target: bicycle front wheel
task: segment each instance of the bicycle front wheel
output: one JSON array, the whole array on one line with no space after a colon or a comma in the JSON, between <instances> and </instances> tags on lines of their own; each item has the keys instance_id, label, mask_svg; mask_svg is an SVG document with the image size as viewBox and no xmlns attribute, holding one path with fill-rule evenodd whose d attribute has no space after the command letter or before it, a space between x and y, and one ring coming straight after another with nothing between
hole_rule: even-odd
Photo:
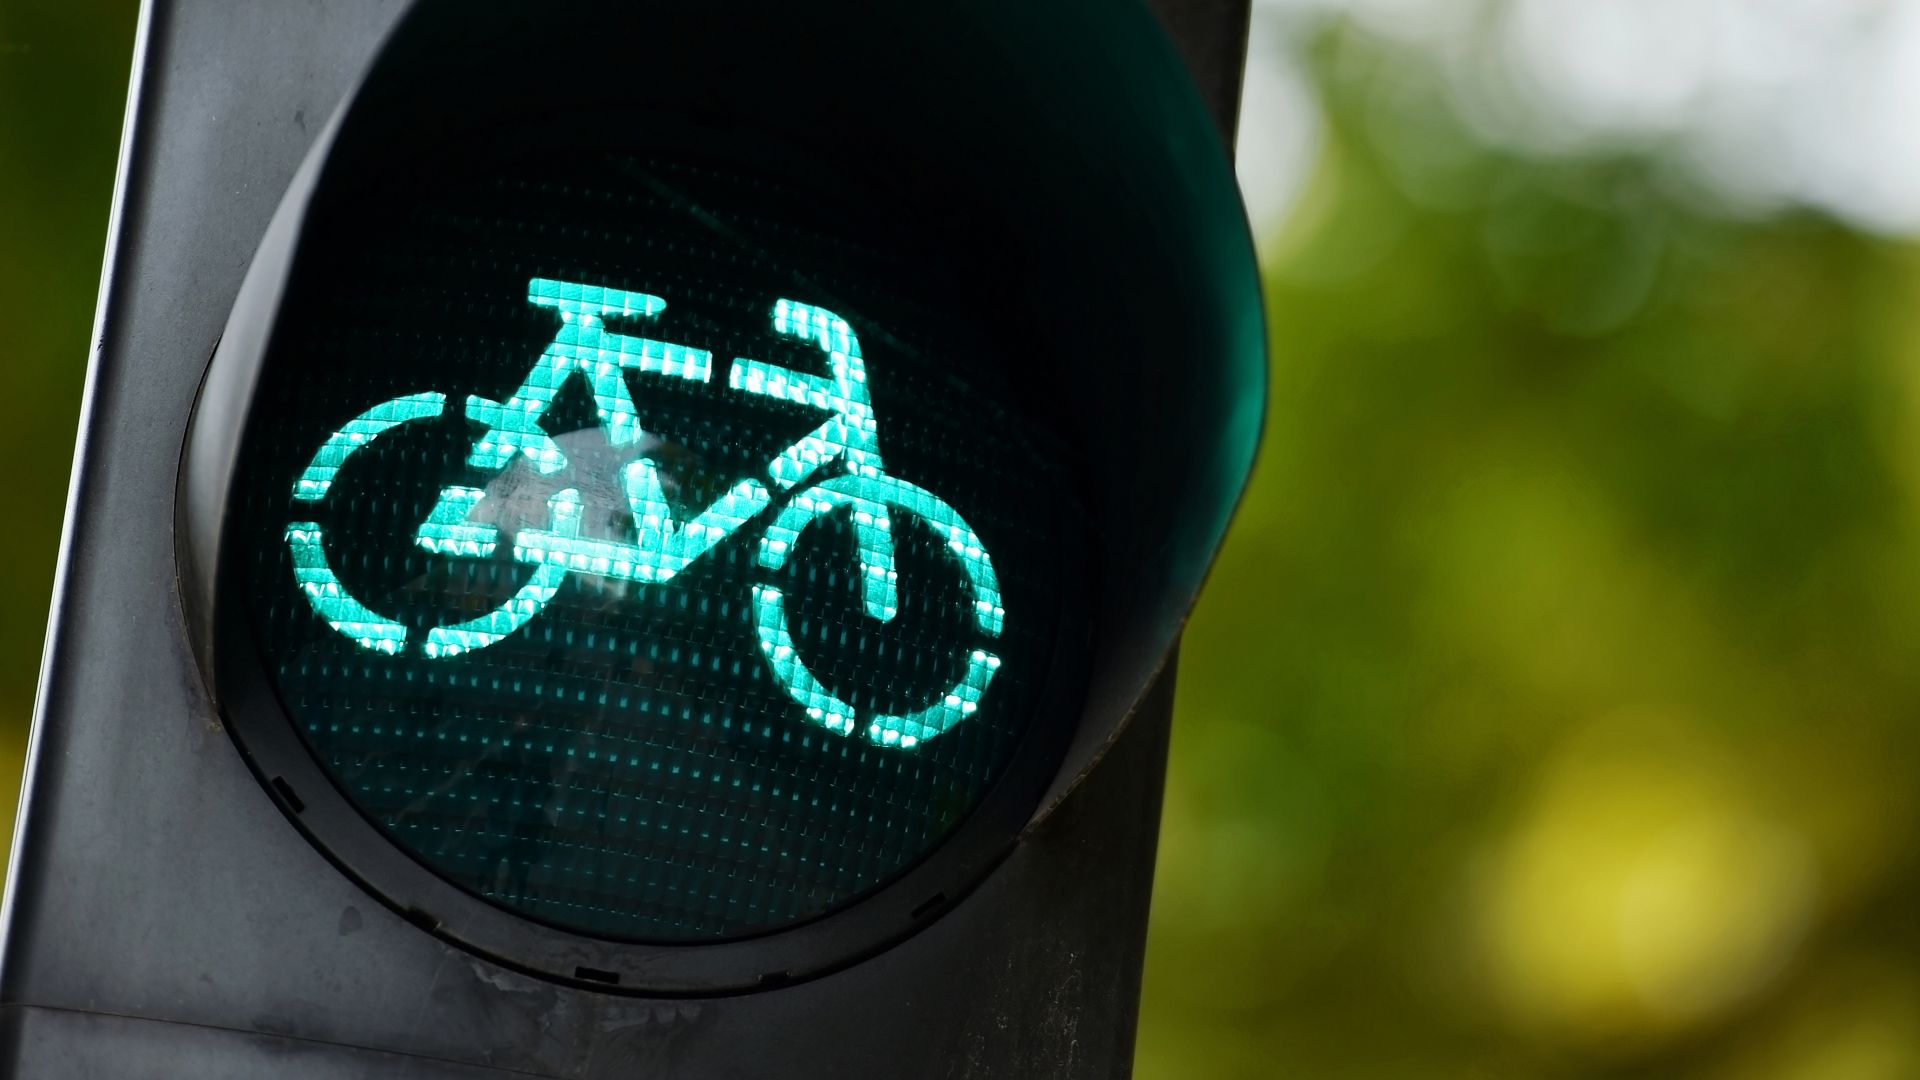
<instances>
[{"instance_id":1,"label":"bicycle front wheel","mask_svg":"<svg viewBox=\"0 0 1920 1080\"><path fill-rule=\"evenodd\" d=\"M845 509L853 514L870 615L883 620L892 617L893 564L892 523L902 513L919 519L943 541L946 554L961 566L971 598L970 624L987 640L999 637L1006 617L991 556L977 534L951 505L924 489L895 477L880 475L842 475L800 492L782 511L762 538L758 563L770 572L784 567L806 529ZM931 702L917 709L858 717L856 708L830 690L808 667L796 647L784 593L772 584L757 584L752 588L755 622L763 656L776 680L802 708L809 721L841 735L852 735L864 720L864 736L875 745L909 750L956 727L975 714L1001 660L987 648L968 649L964 674ZM884 591L875 582L884 583L885 603L875 600Z\"/></svg>"}]
</instances>

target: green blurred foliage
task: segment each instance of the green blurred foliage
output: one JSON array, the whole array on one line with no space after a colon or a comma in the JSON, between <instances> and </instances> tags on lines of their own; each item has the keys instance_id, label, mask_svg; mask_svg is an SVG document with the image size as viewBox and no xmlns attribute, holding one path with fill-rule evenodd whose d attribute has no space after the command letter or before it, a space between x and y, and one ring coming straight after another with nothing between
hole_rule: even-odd
<instances>
[{"instance_id":1,"label":"green blurred foliage","mask_svg":"<svg viewBox=\"0 0 1920 1080\"><path fill-rule=\"evenodd\" d=\"M1909 772L1920 696L1920 470L1915 469L1920 252L1805 216L1750 223L1717 220L1652 157L1528 160L1476 142L1396 50L1345 32L1323 43L1315 69L1330 128L1316 176L1266 256L1273 354L1272 406L1257 475L1185 646L1139 1046L1143 1077L1906 1077L1920 1075L1920 1000Z\"/></svg>"},{"instance_id":2,"label":"green blurred foliage","mask_svg":"<svg viewBox=\"0 0 1920 1080\"><path fill-rule=\"evenodd\" d=\"M12 806L17 796L50 597L103 253L138 5L132 0L0 0L0 422L0 460L15 462L16 505L0 538L0 594L8 598L0 626L0 805ZM4 836L12 834L11 815L5 817Z\"/></svg>"},{"instance_id":3,"label":"green blurred foliage","mask_svg":"<svg viewBox=\"0 0 1920 1080\"><path fill-rule=\"evenodd\" d=\"M1648 157L1530 160L1476 142L1393 50L1336 34L1318 54L1317 85L1329 113L1325 154L1293 220L1266 248L1275 379L1267 442L1254 483L1185 647L1139 1046L1143 1077L1740 1077L1872 1080L1920 1075L1920 927L1909 914L1920 888L1908 770L1920 697L1920 373L1920 251L1808 217L1721 221ZM135 15L132 0L0 0L0 456L27 465L0 564L11 614L0 626L0 777L15 781L27 728L83 376Z\"/></svg>"}]
</instances>

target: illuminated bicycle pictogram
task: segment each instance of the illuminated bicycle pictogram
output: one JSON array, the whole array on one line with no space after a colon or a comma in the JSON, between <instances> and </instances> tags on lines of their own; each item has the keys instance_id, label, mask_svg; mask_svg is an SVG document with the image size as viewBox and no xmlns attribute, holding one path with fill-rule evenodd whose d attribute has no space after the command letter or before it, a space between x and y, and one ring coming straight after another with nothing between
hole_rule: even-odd
<instances>
[{"instance_id":1,"label":"illuminated bicycle pictogram","mask_svg":"<svg viewBox=\"0 0 1920 1080\"><path fill-rule=\"evenodd\" d=\"M885 623L896 617L900 584L894 561L893 520L903 512L929 526L962 569L971 594L971 625L987 640L998 639L1006 619L992 559L978 536L954 508L931 492L885 472L858 338L845 320L820 307L780 299L771 313L776 334L816 344L827 360L828 375L803 372L749 359L734 359L727 378L731 391L812 407L830 416L767 463L767 475L788 498L762 532L756 564L769 575L785 566L806 528L841 512L851 514L865 615ZM329 565L322 524L296 519L286 530L297 582L316 614L363 649L396 656L411 647L427 659L445 659L493 646L526 626L552 601L569 574L662 586L773 507L775 495L757 479L742 480L687 521L676 518L654 458L641 454L622 469L621 481L635 537L631 543L582 535L582 493L571 486L549 496L545 529L519 529L511 544L512 559L534 569L531 577L500 605L476 617L430 628L420 636L354 598ZM647 294L536 278L529 281L528 302L558 311L563 325L508 402L467 396L464 416L487 429L473 444L467 465L496 476L521 456L543 476L565 469L568 457L540 423L564 386L576 377L588 381L602 431L615 447L638 447L644 436L626 373L707 383L714 368L710 351L608 330L606 320L652 319L662 314L666 301ZM799 656L781 589L764 580L751 586L752 609L761 653L775 679L815 723L844 736L856 728L856 709L827 688ZM326 440L294 485L295 504L318 505L352 455L401 425L442 417L447 396L432 392L393 398L363 412ZM968 650L966 670L955 683L920 709L866 717L865 735L875 744L910 750L973 716L1001 660L985 647ZM492 559L501 546L499 526L473 519L488 494L482 487L446 486L414 539L423 550L451 558Z\"/></svg>"}]
</instances>

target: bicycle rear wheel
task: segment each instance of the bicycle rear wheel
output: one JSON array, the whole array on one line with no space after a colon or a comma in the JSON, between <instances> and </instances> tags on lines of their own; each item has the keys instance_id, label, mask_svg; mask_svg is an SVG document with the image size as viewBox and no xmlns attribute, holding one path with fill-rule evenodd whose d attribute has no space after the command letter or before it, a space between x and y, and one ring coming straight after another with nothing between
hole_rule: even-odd
<instances>
[{"instance_id":1,"label":"bicycle rear wheel","mask_svg":"<svg viewBox=\"0 0 1920 1080\"><path fill-rule=\"evenodd\" d=\"M445 659L495 644L529 622L551 601L568 573L563 567L543 566L500 605L473 618L429 628L424 635L413 636L407 627L361 602L335 572L326 551L326 530L318 521L297 519L284 530L298 585L316 614L333 629L366 650L396 656L413 644L429 659ZM357 454L388 433L412 423L439 419L445 410L445 395L436 392L401 396L368 409L335 432L316 453L293 486L295 505L313 507L326 499L340 470ZM556 512L567 511L555 525L567 532L576 528L580 509L563 494L556 501ZM443 545L442 554L459 555L458 545Z\"/></svg>"}]
</instances>

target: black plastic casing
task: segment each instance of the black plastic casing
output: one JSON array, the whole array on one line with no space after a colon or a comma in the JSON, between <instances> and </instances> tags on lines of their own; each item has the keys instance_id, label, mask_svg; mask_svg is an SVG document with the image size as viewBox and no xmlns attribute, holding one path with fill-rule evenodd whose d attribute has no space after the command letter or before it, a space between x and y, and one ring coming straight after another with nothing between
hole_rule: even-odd
<instances>
[{"instance_id":1,"label":"black plastic casing","mask_svg":"<svg viewBox=\"0 0 1920 1080\"><path fill-rule=\"evenodd\" d=\"M192 559L180 546L184 437L242 281L295 174L331 116L408 5L400 0L335 0L323 6L151 0L144 10L81 432L18 837L10 870L0 982L0 1077L574 1077L1111 1076L1129 1072L1172 690L1171 642L1192 590L1122 649L1132 683L1091 704L1111 722L1085 726L1019 842L960 900L884 951L810 979L722 996L633 996L537 977L491 961L411 921L341 873L281 812L230 739L208 680ZM1231 130L1246 23L1245 1L1184 4L1160 3L1225 130Z\"/></svg>"}]
</instances>

